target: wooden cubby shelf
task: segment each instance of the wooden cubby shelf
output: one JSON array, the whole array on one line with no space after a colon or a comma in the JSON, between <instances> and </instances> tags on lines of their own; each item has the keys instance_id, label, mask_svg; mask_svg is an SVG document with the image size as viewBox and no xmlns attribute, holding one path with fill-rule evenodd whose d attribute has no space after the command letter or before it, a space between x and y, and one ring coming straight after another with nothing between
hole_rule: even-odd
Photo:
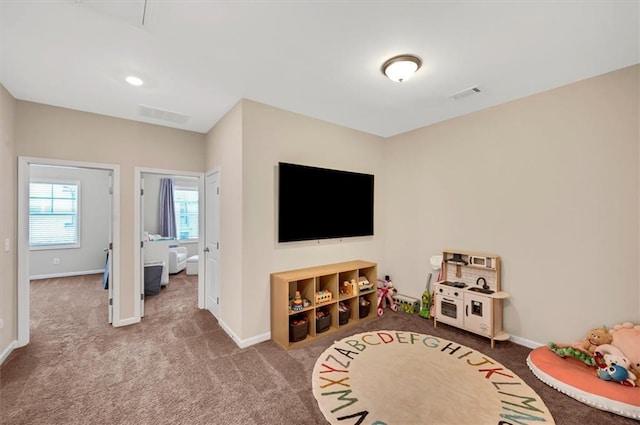
<instances>
[{"instance_id":1,"label":"wooden cubby shelf","mask_svg":"<svg viewBox=\"0 0 640 425\"><path fill-rule=\"evenodd\" d=\"M271 274L271 339L283 348L288 349L299 347L343 329L353 326L365 320L372 320L377 317L376 313L377 297L377 264L371 262L357 260L348 262L280 272ZM302 339L294 342L290 342L290 324L294 319L306 318L308 323L306 336ZM316 322L316 314L319 310L326 311L330 316L328 329L318 333ZM308 306L298 310L292 310L291 301L295 295L296 291L300 291L301 297L309 302ZM349 309L349 320L345 323L340 325L339 314L339 303L344 303ZM360 318L360 297L365 298L369 303L369 311L366 317ZM373 286L370 290L359 291L358 284L360 277L365 277ZM345 293L339 291L344 282L355 282L355 285L350 285L352 291ZM331 293L331 298L317 302L315 298L327 297L327 292Z\"/></svg>"}]
</instances>

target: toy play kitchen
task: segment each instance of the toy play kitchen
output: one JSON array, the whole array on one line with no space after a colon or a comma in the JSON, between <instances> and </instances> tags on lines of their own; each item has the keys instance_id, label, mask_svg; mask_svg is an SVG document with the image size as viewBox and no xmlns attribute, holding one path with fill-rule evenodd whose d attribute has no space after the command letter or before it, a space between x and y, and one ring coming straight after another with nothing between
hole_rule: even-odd
<instances>
[{"instance_id":1,"label":"toy play kitchen","mask_svg":"<svg viewBox=\"0 0 640 425\"><path fill-rule=\"evenodd\" d=\"M508 298L508 293L501 291L500 276L500 257L494 255L473 253L458 251L444 251L442 257L443 261L441 280L435 283L434 288L435 299L434 306L435 310L434 327L440 322L467 330L486 337L490 338L492 349L495 341L503 341L508 339L509 335L502 330L502 309L503 300Z\"/></svg>"}]
</instances>

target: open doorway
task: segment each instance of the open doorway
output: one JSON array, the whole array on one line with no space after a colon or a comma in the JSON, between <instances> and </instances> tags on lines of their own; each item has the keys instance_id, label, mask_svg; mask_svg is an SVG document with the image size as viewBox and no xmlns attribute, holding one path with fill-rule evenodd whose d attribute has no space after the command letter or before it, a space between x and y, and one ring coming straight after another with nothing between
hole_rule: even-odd
<instances>
[{"instance_id":1,"label":"open doorway","mask_svg":"<svg viewBox=\"0 0 640 425\"><path fill-rule=\"evenodd\" d=\"M31 315L30 309L31 279L42 279L103 273L104 284L108 322L116 325L119 309L119 300L115 295L119 282L119 246L117 242L119 234L119 215L114 212L119 210L119 166L115 165L35 158L19 157L18 176L18 347L29 343Z\"/></svg>"},{"instance_id":2,"label":"open doorway","mask_svg":"<svg viewBox=\"0 0 640 425\"><path fill-rule=\"evenodd\" d=\"M163 290L170 287L172 280L179 279L192 281L197 279L197 307L202 308L204 272L198 253L202 252L204 228L203 211L204 207L203 174L171 170L136 168L136 201L134 206L137 219L135 225L136 238L140 240L140 249L136 251L134 261L138 266L135 275L136 285L141 301L138 305L140 317L147 316L154 311L146 311L144 299L148 296L162 296ZM163 221L167 217L173 218L175 228L168 232ZM166 200L167 180L170 180L170 196L174 199Z\"/></svg>"}]
</instances>

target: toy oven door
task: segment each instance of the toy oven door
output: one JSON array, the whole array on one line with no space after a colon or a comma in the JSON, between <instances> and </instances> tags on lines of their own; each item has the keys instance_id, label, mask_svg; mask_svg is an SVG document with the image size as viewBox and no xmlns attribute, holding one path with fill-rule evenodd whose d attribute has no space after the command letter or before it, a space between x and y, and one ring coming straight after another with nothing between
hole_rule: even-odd
<instances>
[{"instance_id":1,"label":"toy oven door","mask_svg":"<svg viewBox=\"0 0 640 425\"><path fill-rule=\"evenodd\" d=\"M463 327L463 300L458 298L446 296L446 295L439 294L437 297L437 321L459 327Z\"/></svg>"}]
</instances>

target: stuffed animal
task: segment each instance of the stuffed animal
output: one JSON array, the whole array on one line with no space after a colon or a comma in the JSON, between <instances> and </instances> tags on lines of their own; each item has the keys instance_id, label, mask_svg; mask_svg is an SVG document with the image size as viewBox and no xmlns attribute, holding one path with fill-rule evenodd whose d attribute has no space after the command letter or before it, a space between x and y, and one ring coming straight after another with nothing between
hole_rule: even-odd
<instances>
[{"instance_id":1,"label":"stuffed animal","mask_svg":"<svg viewBox=\"0 0 640 425\"><path fill-rule=\"evenodd\" d=\"M572 357L580 360L589 366L594 366L596 365L593 357L581 350L579 350L571 346L561 345L557 345L552 342L548 342L547 346L550 350L559 356L563 358L568 357Z\"/></svg>"},{"instance_id":2,"label":"stuffed animal","mask_svg":"<svg viewBox=\"0 0 640 425\"><path fill-rule=\"evenodd\" d=\"M626 322L621 324L617 324L611 327L609 331L613 338L612 345L621 350L630 361L631 363L628 369L637 377L635 385L640 386L640 324L634 324L630 322Z\"/></svg>"},{"instance_id":3,"label":"stuffed animal","mask_svg":"<svg viewBox=\"0 0 640 425\"><path fill-rule=\"evenodd\" d=\"M618 382L626 386L636 387L637 376L630 370L631 362L617 347L609 344L602 344L595 349L594 356L595 363L598 368L597 375L600 379Z\"/></svg>"},{"instance_id":4,"label":"stuffed animal","mask_svg":"<svg viewBox=\"0 0 640 425\"><path fill-rule=\"evenodd\" d=\"M593 356L596 349L599 345L611 343L613 338L604 325L602 328L597 328L590 330L583 340L570 345L562 344L558 344L551 342L546 345L552 351L561 357L573 357L578 359L590 366L596 366Z\"/></svg>"},{"instance_id":5,"label":"stuffed animal","mask_svg":"<svg viewBox=\"0 0 640 425\"><path fill-rule=\"evenodd\" d=\"M581 343L581 347L588 352L593 356L597 347L603 344L610 344L614 338L604 326L601 328L592 329L587 336Z\"/></svg>"}]
</instances>

